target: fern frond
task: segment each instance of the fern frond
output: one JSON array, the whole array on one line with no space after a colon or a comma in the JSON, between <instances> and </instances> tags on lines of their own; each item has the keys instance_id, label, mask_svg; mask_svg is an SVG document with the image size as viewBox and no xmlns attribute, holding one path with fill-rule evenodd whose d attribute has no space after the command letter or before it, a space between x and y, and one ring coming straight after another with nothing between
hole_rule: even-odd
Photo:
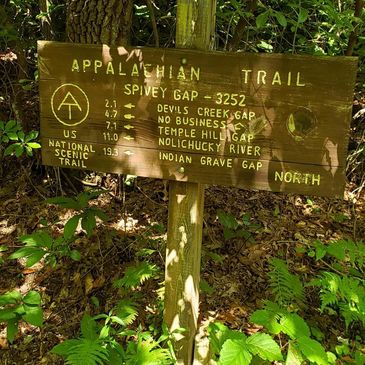
<instances>
[{"instance_id":1,"label":"fern frond","mask_svg":"<svg viewBox=\"0 0 365 365\"><path fill-rule=\"evenodd\" d=\"M170 354L167 349L159 348L157 343L154 341L139 341L136 346L134 352L127 355L127 364L146 365L162 365L173 364L172 359Z\"/></svg>"},{"instance_id":2,"label":"fern frond","mask_svg":"<svg viewBox=\"0 0 365 365\"><path fill-rule=\"evenodd\" d=\"M108 351L102 344L99 340L92 340L84 338L77 339L67 340L60 344L54 347L51 352L55 353L66 358L65 364L70 365L101 365L105 364L108 360Z\"/></svg>"},{"instance_id":3,"label":"fern frond","mask_svg":"<svg viewBox=\"0 0 365 365\"><path fill-rule=\"evenodd\" d=\"M349 303L340 303L339 306L340 313L344 319L345 320L346 328L348 328L352 322L360 322L365 328L365 313L363 309L362 311L356 306L354 306Z\"/></svg>"},{"instance_id":4,"label":"fern frond","mask_svg":"<svg viewBox=\"0 0 365 365\"><path fill-rule=\"evenodd\" d=\"M148 262L141 262L135 266L127 268L123 277L115 282L113 284L117 287L133 288L144 283L147 280L157 275L158 271L157 266Z\"/></svg>"},{"instance_id":5,"label":"fern frond","mask_svg":"<svg viewBox=\"0 0 365 365\"><path fill-rule=\"evenodd\" d=\"M282 306L288 305L296 301L300 303L304 301L304 295L303 288L302 284L297 276L290 273L288 269L287 264L282 260L274 258L270 262L270 267L271 269L269 273L270 282L270 286L273 294L277 303Z\"/></svg>"},{"instance_id":6,"label":"fern frond","mask_svg":"<svg viewBox=\"0 0 365 365\"><path fill-rule=\"evenodd\" d=\"M138 312L135 303L130 300L129 300L124 299L119 301L115 309L115 316L117 316L120 320L122 325L127 326L133 323L136 318L137 318L138 314Z\"/></svg>"}]
</instances>

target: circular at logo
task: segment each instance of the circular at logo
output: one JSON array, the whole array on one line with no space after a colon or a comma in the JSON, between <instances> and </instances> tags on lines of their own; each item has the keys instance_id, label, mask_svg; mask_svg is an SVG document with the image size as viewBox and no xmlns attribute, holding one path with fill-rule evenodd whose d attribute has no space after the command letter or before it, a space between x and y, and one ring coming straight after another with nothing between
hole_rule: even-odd
<instances>
[{"instance_id":1,"label":"circular at logo","mask_svg":"<svg viewBox=\"0 0 365 365\"><path fill-rule=\"evenodd\" d=\"M83 90L78 86L69 82L58 87L54 92L51 98L51 105L52 111L55 117L58 121L64 125L69 126L74 126L82 123L87 117L89 113L89 101L87 96Z\"/></svg>"}]
</instances>

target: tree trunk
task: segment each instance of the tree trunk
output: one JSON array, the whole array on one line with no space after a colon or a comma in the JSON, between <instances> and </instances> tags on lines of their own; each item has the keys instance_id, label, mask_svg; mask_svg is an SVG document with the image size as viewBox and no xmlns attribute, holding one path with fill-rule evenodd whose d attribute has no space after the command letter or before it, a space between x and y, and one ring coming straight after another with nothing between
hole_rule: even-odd
<instances>
[{"instance_id":1,"label":"tree trunk","mask_svg":"<svg viewBox=\"0 0 365 365\"><path fill-rule=\"evenodd\" d=\"M70 42L96 44L106 44L110 46L115 45L124 45L128 44L132 18L133 0L68 0L67 15L67 31Z\"/></svg>"}]
</instances>

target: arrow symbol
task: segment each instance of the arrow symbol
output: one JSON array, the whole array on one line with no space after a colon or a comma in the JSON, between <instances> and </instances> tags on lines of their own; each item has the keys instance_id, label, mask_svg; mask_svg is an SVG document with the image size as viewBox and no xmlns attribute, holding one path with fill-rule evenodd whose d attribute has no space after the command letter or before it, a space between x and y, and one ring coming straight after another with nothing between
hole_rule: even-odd
<instances>
[{"instance_id":1,"label":"arrow symbol","mask_svg":"<svg viewBox=\"0 0 365 365\"><path fill-rule=\"evenodd\" d=\"M131 109L135 107L135 105L131 103L129 103L123 106L126 108Z\"/></svg>"},{"instance_id":2,"label":"arrow symbol","mask_svg":"<svg viewBox=\"0 0 365 365\"><path fill-rule=\"evenodd\" d=\"M123 138L129 141L134 140L134 137L127 135L128 136L124 136Z\"/></svg>"},{"instance_id":3,"label":"arrow symbol","mask_svg":"<svg viewBox=\"0 0 365 365\"><path fill-rule=\"evenodd\" d=\"M125 113L124 118L130 120L134 118L135 118L135 116L130 114L126 114Z\"/></svg>"},{"instance_id":4,"label":"arrow symbol","mask_svg":"<svg viewBox=\"0 0 365 365\"><path fill-rule=\"evenodd\" d=\"M128 130L130 129L134 129L135 127L131 125L127 124L129 125L125 125L124 128Z\"/></svg>"},{"instance_id":5,"label":"arrow symbol","mask_svg":"<svg viewBox=\"0 0 365 365\"><path fill-rule=\"evenodd\" d=\"M132 151L128 150L124 151L125 154L129 156L130 156L134 154Z\"/></svg>"}]
</instances>

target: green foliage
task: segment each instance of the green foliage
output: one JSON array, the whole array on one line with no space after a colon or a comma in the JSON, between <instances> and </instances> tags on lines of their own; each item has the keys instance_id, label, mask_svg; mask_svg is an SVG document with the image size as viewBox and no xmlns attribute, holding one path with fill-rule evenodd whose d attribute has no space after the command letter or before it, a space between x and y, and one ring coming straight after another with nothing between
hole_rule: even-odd
<instances>
[{"instance_id":1,"label":"green foliage","mask_svg":"<svg viewBox=\"0 0 365 365\"><path fill-rule=\"evenodd\" d=\"M103 192L97 191L90 192L82 192L78 194L75 198L65 197L58 197L47 199L48 204L55 204L65 208L81 211L81 213L74 216L67 221L64 227L64 236L67 240L73 237L77 228L80 220L81 222L81 226L86 232L88 236L91 236L96 225L96 217L97 217L106 222L108 219L107 215L101 210L95 207L89 205L90 200L97 198Z\"/></svg>"},{"instance_id":2,"label":"green foliage","mask_svg":"<svg viewBox=\"0 0 365 365\"><path fill-rule=\"evenodd\" d=\"M282 52L335 55L343 55L347 47L351 32L356 28L361 35L364 26L365 14L358 18L354 17L353 1L347 0L339 2L328 0L279 1L275 0L268 2L257 2L257 7L250 6L250 2L245 2L218 0L217 24L218 28L218 33L221 37L225 48L234 35L236 29L240 21L244 20L245 28L244 36L238 48L245 51L262 52Z\"/></svg>"},{"instance_id":3,"label":"green foliage","mask_svg":"<svg viewBox=\"0 0 365 365\"><path fill-rule=\"evenodd\" d=\"M279 305L284 306L294 302L302 303L304 299L303 287L298 277L290 273L285 262L282 260L274 258L270 262L270 270L269 274L271 290L274 296L275 300Z\"/></svg>"},{"instance_id":4,"label":"green foliage","mask_svg":"<svg viewBox=\"0 0 365 365\"><path fill-rule=\"evenodd\" d=\"M331 314L335 314L339 313L345 320L346 328L348 328L350 324L356 321L361 322L365 329L365 288L363 280L353 277L345 276L341 276L335 273L326 271L321 273L321 275L310 282L309 285L318 287L320 291L321 311L326 311Z\"/></svg>"},{"instance_id":5,"label":"green foliage","mask_svg":"<svg viewBox=\"0 0 365 365\"><path fill-rule=\"evenodd\" d=\"M134 268L127 269L121 285L124 289L124 295L108 313L102 313L92 317L86 314L81 322L81 337L77 339L70 339L54 347L53 352L66 359L66 364L75 365L81 364L94 365L134 364L139 365L168 365L174 363L174 353L172 343L175 334L182 332L179 330L169 333L167 326L163 324L158 327L152 324L147 331L143 331L141 326L135 326L139 316L138 302L138 292L130 290L157 274L157 270L155 266L148 263L140 263Z\"/></svg>"},{"instance_id":6,"label":"green foliage","mask_svg":"<svg viewBox=\"0 0 365 365\"><path fill-rule=\"evenodd\" d=\"M4 152L5 156L14 154L16 157L20 157L24 153L29 156L33 156L33 150L41 148L41 146L36 140L38 136L38 131L31 131L30 133L26 134L22 131L21 126L14 120L10 120L7 122L0 121L0 145L7 145Z\"/></svg>"},{"instance_id":7,"label":"green foliage","mask_svg":"<svg viewBox=\"0 0 365 365\"><path fill-rule=\"evenodd\" d=\"M18 139L18 134L21 130L21 126L14 120L9 120L8 122L0 121L0 144L5 144L9 142L10 141L17 141Z\"/></svg>"},{"instance_id":8,"label":"green foliage","mask_svg":"<svg viewBox=\"0 0 365 365\"><path fill-rule=\"evenodd\" d=\"M262 333L257 333L248 337L241 332L232 330L221 323L217 322L210 325L208 329L210 343L212 344L213 359L218 361L218 365L238 365L249 364L254 356L266 361L277 361L282 360L282 356L280 348L270 335Z\"/></svg>"},{"instance_id":9,"label":"green foliage","mask_svg":"<svg viewBox=\"0 0 365 365\"><path fill-rule=\"evenodd\" d=\"M117 364L156 365L167 365L173 363L173 356L171 352L171 342L168 334L164 333L160 336L158 340L154 340L151 333L130 329L127 326L131 324L131 314L134 319L137 315L137 311L133 305L124 301L117 304L117 308L108 315L101 314L93 318L88 315L84 316L81 322L81 337L77 339L71 339L55 346L52 350L52 352L66 359L66 364L75 365L88 365ZM162 342L170 342L169 350L160 346ZM99 320L103 320L102 325Z\"/></svg>"},{"instance_id":10,"label":"green foliage","mask_svg":"<svg viewBox=\"0 0 365 365\"><path fill-rule=\"evenodd\" d=\"M313 242L313 249L308 249L308 255L315 258L317 261L324 258L326 255L334 258L343 263L348 263L353 266L357 265L358 269L362 271L365 257L365 244L362 242L354 242L350 240L339 240L331 242L326 245L322 243L318 240Z\"/></svg>"},{"instance_id":11,"label":"green foliage","mask_svg":"<svg viewBox=\"0 0 365 365\"><path fill-rule=\"evenodd\" d=\"M227 240L234 238L243 238L246 240L253 240L252 232L258 231L261 227L261 226L252 222L250 213L246 213L242 215L240 220L238 220L232 215L221 210L217 212L218 221L222 224L224 237Z\"/></svg>"},{"instance_id":12,"label":"green foliage","mask_svg":"<svg viewBox=\"0 0 365 365\"><path fill-rule=\"evenodd\" d=\"M138 286L142 284L147 280L159 274L159 271L156 265L144 261L139 263L135 266L132 266L126 269L123 278L119 279L114 282L114 285L119 288L123 287L128 289L129 288L133 288Z\"/></svg>"},{"instance_id":13,"label":"green foliage","mask_svg":"<svg viewBox=\"0 0 365 365\"><path fill-rule=\"evenodd\" d=\"M45 263L54 267L59 259L63 257L69 257L75 261L79 261L81 257L80 251L72 250L70 246L71 241L64 236L59 237L55 239L47 232L44 230L40 230L31 234L20 237L20 240L25 246L17 250L8 257L11 259L16 259L25 258L25 263L26 267L30 267L40 261L45 256Z\"/></svg>"},{"instance_id":14,"label":"green foliage","mask_svg":"<svg viewBox=\"0 0 365 365\"><path fill-rule=\"evenodd\" d=\"M18 326L20 321L25 321L32 325L39 327L42 327L43 323L43 312L41 308L41 298L38 292L34 291L29 291L26 295L22 296L18 291L10 291L0 296L0 322L4 322L7 326L7 338L9 342L13 342L18 331Z\"/></svg>"},{"instance_id":15,"label":"green foliage","mask_svg":"<svg viewBox=\"0 0 365 365\"><path fill-rule=\"evenodd\" d=\"M97 332L97 327L96 323L90 316L85 314L81 322L81 338L75 339L67 340L62 343L55 346L51 351L52 352L58 355L66 358L66 364L73 365L101 365L107 363L109 353L103 340L99 339Z\"/></svg>"},{"instance_id":16,"label":"green foliage","mask_svg":"<svg viewBox=\"0 0 365 365\"><path fill-rule=\"evenodd\" d=\"M264 309L256 311L251 315L250 320L255 323L261 325L274 335L281 333L286 334L289 338L289 349L287 355L287 364L289 359L293 359L289 361L302 358L306 359L313 363L323 365L328 363L327 355L323 346L317 341L311 338L311 332L310 328L304 319L296 313L292 313L275 303L268 301L265 305ZM299 365L302 361L297 361Z\"/></svg>"}]
</instances>

